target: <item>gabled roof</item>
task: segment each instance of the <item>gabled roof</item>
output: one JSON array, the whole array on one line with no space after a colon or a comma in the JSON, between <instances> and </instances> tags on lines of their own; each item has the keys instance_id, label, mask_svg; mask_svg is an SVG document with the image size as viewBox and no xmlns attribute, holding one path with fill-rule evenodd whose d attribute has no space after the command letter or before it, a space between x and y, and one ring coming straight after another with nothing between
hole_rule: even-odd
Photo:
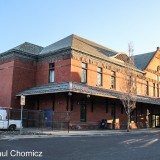
<instances>
[{"instance_id":1,"label":"gabled roof","mask_svg":"<svg viewBox=\"0 0 160 160\"><path fill-rule=\"evenodd\" d=\"M12 50L16 50L26 52L28 53L37 55L42 51L43 47L33 44L26 42L25 43L18 45L18 46L11 49L8 51Z\"/></svg>"},{"instance_id":2,"label":"gabled roof","mask_svg":"<svg viewBox=\"0 0 160 160\"><path fill-rule=\"evenodd\" d=\"M135 65L138 69L143 70L145 69L155 54L157 52L151 52L149 53L142 54L138 55L135 55L134 58Z\"/></svg>"},{"instance_id":3,"label":"gabled roof","mask_svg":"<svg viewBox=\"0 0 160 160\"><path fill-rule=\"evenodd\" d=\"M54 43L50 45L45 47L40 53L41 54L45 54L57 51L62 49L71 48L72 44L72 35L69 36Z\"/></svg>"},{"instance_id":4,"label":"gabled roof","mask_svg":"<svg viewBox=\"0 0 160 160\"><path fill-rule=\"evenodd\" d=\"M83 51L94 55L95 54L100 55L98 54L103 54L109 57L112 56L116 55L118 52L115 51L103 46L96 43L83 38L75 35L71 36L73 37L72 42L72 47L75 49L81 50Z\"/></svg>"},{"instance_id":5,"label":"gabled roof","mask_svg":"<svg viewBox=\"0 0 160 160\"><path fill-rule=\"evenodd\" d=\"M85 52L89 54L94 55L101 56L102 54L108 56L108 57L116 55L119 52L117 52L105 47L93 42L80 37L73 34L69 36L44 48L40 53L41 54L54 53L56 51L68 48L70 48Z\"/></svg>"}]
</instances>

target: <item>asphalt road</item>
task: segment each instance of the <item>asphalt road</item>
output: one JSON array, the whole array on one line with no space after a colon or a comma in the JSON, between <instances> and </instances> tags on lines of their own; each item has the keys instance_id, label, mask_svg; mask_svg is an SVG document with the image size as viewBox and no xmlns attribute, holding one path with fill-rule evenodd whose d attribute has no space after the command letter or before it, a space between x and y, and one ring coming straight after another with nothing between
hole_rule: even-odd
<instances>
[{"instance_id":1,"label":"asphalt road","mask_svg":"<svg viewBox=\"0 0 160 160\"><path fill-rule=\"evenodd\" d=\"M160 160L160 134L142 134L138 135L113 135L103 136L69 137L58 137L36 138L14 139L4 140L0 140L0 159L3 160L13 159L18 160L30 160L35 159L40 160L38 159L49 160ZM6 157L2 157L6 154Z\"/></svg>"}]
</instances>

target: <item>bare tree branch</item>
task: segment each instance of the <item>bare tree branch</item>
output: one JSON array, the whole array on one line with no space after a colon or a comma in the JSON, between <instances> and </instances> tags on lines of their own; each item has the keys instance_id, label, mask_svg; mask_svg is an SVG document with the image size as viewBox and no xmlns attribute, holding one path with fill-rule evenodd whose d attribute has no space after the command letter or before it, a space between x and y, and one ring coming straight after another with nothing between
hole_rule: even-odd
<instances>
[{"instance_id":1,"label":"bare tree branch","mask_svg":"<svg viewBox=\"0 0 160 160\"><path fill-rule=\"evenodd\" d=\"M134 44L130 43L128 45L128 60L124 62L125 64L124 71L125 79L124 81L122 91L123 89L123 95L121 95L120 99L124 107L125 111L127 115L127 131L129 131L130 127L130 115L131 113L136 107L137 92L136 73L134 70L135 67L134 62L134 58L133 54L134 48L133 50L133 45Z\"/></svg>"}]
</instances>

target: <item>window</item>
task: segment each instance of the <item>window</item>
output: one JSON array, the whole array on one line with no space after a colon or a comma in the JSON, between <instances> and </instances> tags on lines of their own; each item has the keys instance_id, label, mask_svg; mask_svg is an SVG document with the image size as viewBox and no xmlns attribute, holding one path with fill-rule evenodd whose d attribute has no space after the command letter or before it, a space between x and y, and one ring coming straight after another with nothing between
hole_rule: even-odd
<instances>
[{"instance_id":1,"label":"window","mask_svg":"<svg viewBox=\"0 0 160 160\"><path fill-rule=\"evenodd\" d=\"M115 86L116 83L115 78L115 72L113 71L111 71L111 88L114 89L116 88L116 84Z\"/></svg>"},{"instance_id":2,"label":"window","mask_svg":"<svg viewBox=\"0 0 160 160\"><path fill-rule=\"evenodd\" d=\"M87 83L87 64L86 63L82 63L82 73L81 82L83 83Z\"/></svg>"},{"instance_id":3,"label":"window","mask_svg":"<svg viewBox=\"0 0 160 160\"><path fill-rule=\"evenodd\" d=\"M159 97L159 84L157 84L157 97Z\"/></svg>"},{"instance_id":4,"label":"window","mask_svg":"<svg viewBox=\"0 0 160 160\"><path fill-rule=\"evenodd\" d=\"M98 81L97 85L99 86L102 86L102 69L103 68L99 67L97 69L97 83Z\"/></svg>"},{"instance_id":5,"label":"window","mask_svg":"<svg viewBox=\"0 0 160 160\"><path fill-rule=\"evenodd\" d=\"M155 90L156 92L155 87L155 83L153 83L153 94L154 98L156 95Z\"/></svg>"},{"instance_id":6,"label":"window","mask_svg":"<svg viewBox=\"0 0 160 160\"><path fill-rule=\"evenodd\" d=\"M158 74L157 75L157 80L159 83L160 77L160 66L158 66L157 69Z\"/></svg>"},{"instance_id":7,"label":"window","mask_svg":"<svg viewBox=\"0 0 160 160\"><path fill-rule=\"evenodd\" d=\"M160 75L160 66L158 66L157 69L158 74L157 77L157 97L159 97L159 87Z\"/></svg>"},{"instance_id":8,"label":"window","mask_svg":"<svg viewBox=\"0 0 160 160\"><path fill-rule=\"evenodd\" d=\"M149 83L150 82L146 81L146 95L149 95Z\"/></svg>"},{"instance_id":9,"label":"window","mask_svg":"<svg viewBox=\"0 0 160 160\"><path fill-rule=\"evenodd\" d=\"M55 77L54 68L54 63L50 63L52 64L49 64L49 82L54 82L54 75Z\"/></svg>"}]
</instances>

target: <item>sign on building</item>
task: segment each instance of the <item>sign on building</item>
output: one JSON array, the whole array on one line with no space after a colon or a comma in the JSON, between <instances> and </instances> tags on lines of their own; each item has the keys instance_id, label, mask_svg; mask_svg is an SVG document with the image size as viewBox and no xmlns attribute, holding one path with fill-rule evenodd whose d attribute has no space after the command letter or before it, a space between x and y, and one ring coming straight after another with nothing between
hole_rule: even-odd
<instances>
[{"instance_id":1,"label":"sign on building","mask_svg":"<svg viewBox=\"0 0 160 160\"><path fill-rule=\"evenodd\" d=\"M25 104L25 96L22 95L20 101L20 103L23 107Z\"/></svg>"}]
</instances>

